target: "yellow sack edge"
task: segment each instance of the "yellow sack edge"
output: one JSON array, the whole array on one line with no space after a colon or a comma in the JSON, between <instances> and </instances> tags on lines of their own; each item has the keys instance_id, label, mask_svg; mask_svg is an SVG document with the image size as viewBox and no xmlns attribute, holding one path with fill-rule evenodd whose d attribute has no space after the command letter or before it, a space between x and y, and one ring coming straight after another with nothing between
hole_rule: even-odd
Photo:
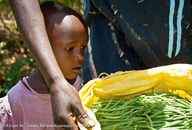
<instances>
[{"instance_id":1,"label":"yellow sack edge","mask_svg":"<svg viewBox=\"0 0 192 130\"><path fill-rule=\"evenodd\" d=\"M80 91L79 94L81 100L84 108L89 111L89 108L91 104L101 101L102 98L107 99L113 97L117 99L129 99L132 97L146 93L150 93L155 92L157 93L162 92L170 92L174 94L176 94L187 100L191 101L192 91L192 65L188 64L175 64L171 65L163 66L144 70L131 71L119 72L114 73L102 78L97 78L90 81L86 84L84 86ZM97 125L101 126L97 123L99 122L95 121Z\"/></svg>"}]
</instances>

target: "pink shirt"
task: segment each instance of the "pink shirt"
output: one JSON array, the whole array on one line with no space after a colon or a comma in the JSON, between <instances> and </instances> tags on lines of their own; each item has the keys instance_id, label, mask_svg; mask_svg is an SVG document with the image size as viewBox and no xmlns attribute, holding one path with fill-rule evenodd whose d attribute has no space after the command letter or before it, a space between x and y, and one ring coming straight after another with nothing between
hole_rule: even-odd
<instances>
[{"instance_id":1,"label":"pink shirt","mask_svg":"<svg viewBox=\"0 0 192 130\"><path fill-rule=\"evenodd\" d=\"M50 94L40 94L34 91L34 90L30 91L23 85L21 81L19 81L8 93L5 97L1 98L0 99L0 130L44 130L44 129L48 130L52 130L59 129L60 126L55 125L53 121L52 107L51 106ZM78 76L73 86L77 89L75 90L80 90L81 86L81 80L79 76ZM26 79L24 77L24 82L30 87Z\"/></svg>"}]
</instances>

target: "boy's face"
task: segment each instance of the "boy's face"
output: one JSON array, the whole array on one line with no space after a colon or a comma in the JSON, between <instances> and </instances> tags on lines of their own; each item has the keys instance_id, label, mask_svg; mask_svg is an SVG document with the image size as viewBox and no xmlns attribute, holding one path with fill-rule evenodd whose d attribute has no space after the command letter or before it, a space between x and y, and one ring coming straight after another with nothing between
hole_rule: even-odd
<instances>
[{"instance_id":1,"label":"boy's face","mask_svg":"<svg viewBox=\"0 0 192 130\"><path fill-rule=\"evenodd\" d=\"M64 17L60 23L55 23L53 26L53 31L51 35L51 43L53 51L59 66L66 79L70 80L74 80L81 71L82 66L84 62L85 54L85 49L87 45L88 39L88 34L87 30L76 16L70 15L68 15Z\"/></svg>"}]
</instances>

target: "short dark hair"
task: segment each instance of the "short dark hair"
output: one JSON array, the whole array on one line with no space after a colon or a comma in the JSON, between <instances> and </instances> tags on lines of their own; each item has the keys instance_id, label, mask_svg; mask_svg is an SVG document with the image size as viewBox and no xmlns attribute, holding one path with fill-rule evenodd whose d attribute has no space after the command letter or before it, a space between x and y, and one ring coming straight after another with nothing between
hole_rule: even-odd
<instances>
[{"instance_id":1,"label":"short dark hair","mask_svg":"<svg viewBox=\"0 0 192 130\"><path fill-rule=\"evenodd\" d=\"M82 23L87 30L87 25L81 14L80 14L71 8L66 6L63 4L59 2L53 1L44 1L46 2L41 2L40 5L41 10L43 14L45 20L47 20L51 14L56 13L64 13L66 15L73 15L77 17Z\"/></svg>"}]
</instances>

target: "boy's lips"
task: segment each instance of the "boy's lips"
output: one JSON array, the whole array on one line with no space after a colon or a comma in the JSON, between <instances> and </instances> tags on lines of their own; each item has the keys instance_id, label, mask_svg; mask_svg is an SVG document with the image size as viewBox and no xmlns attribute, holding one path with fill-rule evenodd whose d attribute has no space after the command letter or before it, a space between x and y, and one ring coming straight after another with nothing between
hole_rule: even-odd
<instances>
[{"instance_id":1,"label":"boy's lips","mask_svg":"<svg viewBox=\"0 0 192 130\"><path fill-rule=\"evenodd\" d=\"M81 71L81 67L74 67L72 70L76 72L80 72Z\"/></svg>"}]
</instances>

